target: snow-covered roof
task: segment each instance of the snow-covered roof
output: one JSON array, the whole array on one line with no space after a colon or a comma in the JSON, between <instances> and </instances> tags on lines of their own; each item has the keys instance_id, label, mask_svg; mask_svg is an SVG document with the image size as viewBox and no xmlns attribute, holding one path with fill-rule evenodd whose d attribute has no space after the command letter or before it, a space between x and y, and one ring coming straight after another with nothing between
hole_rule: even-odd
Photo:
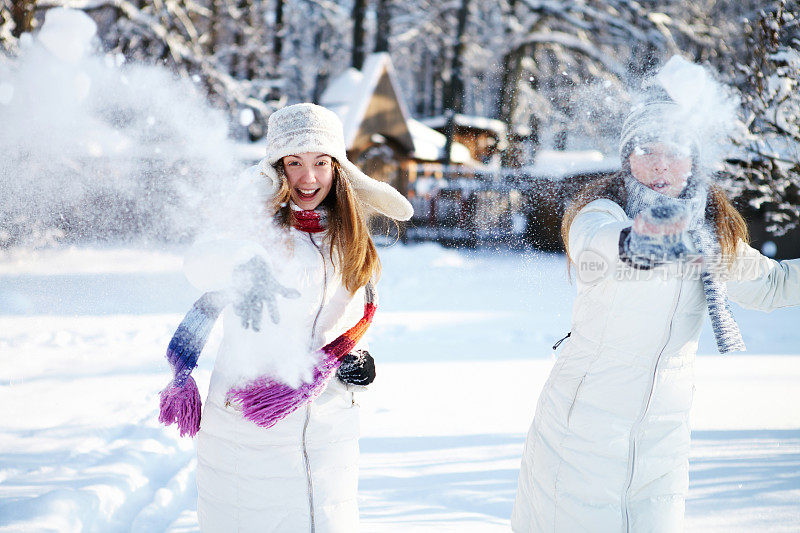
<instances>
[{"instance_id":1,"label":"snow-covered roof","mask_svg":"<svg viewBox=\"0 0 800 533\"><path fill-rule=\"evenodd\" d=\"M574 151L539 150L532 165L521 167L520 172L529 176L553 179L560 179L574 175L607 172L613 172L620 169L620 161L618 156L607 156L596 150Z\"/></svg>"},{"instance_id":2,"label":"snow-covered roof","mask_svg":"<svg viewBox=\"0 0 800 533\"><path fill-rule=\"evenodd\" d=\"M342 121L344 128L344 136L347 149L351 149L370 102L371 98L384 71L386 71L397 96L397 102L404 120L408 121L409 115L399 94L394 72L389 54L382 52L371 54L367 57L361 70L351 67L333 79L321 96L320 104L336 112Z\"/></svg>"},{"instance_id":3,"label":"snow-covered roof","mask_svg":"<svg viewBox=\"0 0 800 533\"><path fill-rule=\"evenodd\" d=\"M407 121L408 126L414 145L414 149L413 158L429 161L438 161L442 159L446 142L446 136L414 119L409 118ZM471 154L467 147L460 143L454 142L451 151L451 162L463 164L472 161Z\"/></svg>"},{"instance_id":4,"label":"snow-covered roof","mask_svg":"<svg viewBox=\"0 0 800 533\"><path fill-rule=\"evenodd\" d=\"M352 148L368 108L370 101L384 72L388 75L396 96L399 109L413 143L413 158L428 161L441 161L446 141L444 135L418 121L411 118L400 95L389 53L373 53L367 57L360 71L351 67L332 80L321 96L320 103L338 114L343 123L345 142L348 150ZM471 154L465 146L454 142L452 152L452 163L466 163L472 161Z\"/></svg>"},{"instance_id":5,"label":"snow-covered roof","mask_svg":"<svg viewBox=\"0 0 800 533\"><path fill-rule=\"evenodd\" d=\"M455 124L494 132L502 136L506 135L507 129L506 124L499 120L480 116L467 115L461 114L454 114ZM420 119L420 122L432 128L442 128L446 126L447 118L444 114L437 116Z\"/></svg>"}]
</instances>

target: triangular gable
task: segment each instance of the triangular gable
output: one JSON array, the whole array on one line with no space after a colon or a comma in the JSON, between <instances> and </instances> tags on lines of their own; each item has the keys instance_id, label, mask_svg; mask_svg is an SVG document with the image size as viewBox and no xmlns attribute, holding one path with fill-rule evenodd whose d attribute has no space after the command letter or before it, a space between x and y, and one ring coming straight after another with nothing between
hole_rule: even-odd
<instances>
[{"instance_id":1,"label":"triangular gable","mask_svg":"<svg viewBox=\"0 0 800 533\"><path fill-rule=\"evenodd\" d=\"M409 117L396 82L389 53L371 53L367 58L361 71L350 68L335 78L321 96L321 104L335 111L341 117L344 127L345 142L348 150L364 147L371 142L371 136L376 133L393 138L411 153L415 149L407 122Z\"/></svg>"}]
</instances>

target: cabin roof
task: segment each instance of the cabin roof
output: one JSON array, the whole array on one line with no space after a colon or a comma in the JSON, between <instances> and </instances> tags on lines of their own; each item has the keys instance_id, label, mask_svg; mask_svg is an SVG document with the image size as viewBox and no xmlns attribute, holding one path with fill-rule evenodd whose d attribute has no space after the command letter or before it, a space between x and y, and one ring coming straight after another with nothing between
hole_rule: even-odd
<instances>
[{"instance_id":1,"label":"cabin roof","mask_svg":"<svg viewBox=\"0 0 800 533\"><path fill-rule=\"evenodd\" d=\"M547 150L538 151L532 164L526 165L520 168L519 172L534 178L543 178L559 180L568 177L586 174L605 173L614 172L620 170L621 164L618 156L608 156L597 150L573 151Z\"/></svg>"},{"instance_id":2,"label":"cabin roof","mask_svg":"<svg viewBox=\"0 0 800 533\"><path fill-rule=\"evenodd\" d=\"M426 161L440 161L442 157L446 140L444 135L410 116L401 95L389 54L383 52L371 54L367 57L361 70L350 67L333 79L321 96L320 104L336 112L343 122L345 143L348 150L354 149L363 126L368 117L368 111L375 98L390 97L396 104L396 111L399 115L401 124L394 121L394 132L374 131L366 133L392 137L405 147L410 157ZM473 162L468 148L459 143L453 143L452 162L461 164ZM388 87L384 80L385 75L388 79Z\"/></svg>"},{"instance_id":3,"label":"cabin roof","mask_svg":"<svg viewBox=\"0 0 800 533\"><path fill-rule=\"evenodd\" d=\"M454 114L455 125L493 132L500 137L504 137L507 132L507 128L506 124L499 120L480 116L459 114ZM439 129L445 127L447 122L447 115L439 115L437 116L429 117L419 120L424 124L432 128Z\"/></svg>"}]
</instances>

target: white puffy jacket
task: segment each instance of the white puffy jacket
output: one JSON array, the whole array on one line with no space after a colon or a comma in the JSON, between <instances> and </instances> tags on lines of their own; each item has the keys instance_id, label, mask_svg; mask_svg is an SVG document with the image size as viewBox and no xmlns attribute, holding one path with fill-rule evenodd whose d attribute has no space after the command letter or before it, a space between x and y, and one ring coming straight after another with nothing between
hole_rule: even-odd
<instances>
[{"instance_id":1,"label":"white puffy jacket","mask_svg":"<svg viewBox=\"0 0 800 533\"><path fill-rule=\"evenodd\" d=\"M700 330L708 311L702 282L674 264L635 273L639 277L627 279L609 275L594 283L578 281L570 334L542 391L524 449L512 519L514 532L681 532L685 497L688 490L689 414L694 391L693 366ZM800 260L776 262L740 241L731 279L727 284L729 299L747 307L767 311L780 307L800 304ZM622 268L617 247L621 230L633 223L618 204L606 199L598 199L585 206L575 217L569 232L569 252L572 258L604 257L612 269Z\"/></svg>"},{"instance_id":2,"label":"white puffy jacket","mask_svg":"<svg viewBox=\"0 0 800 533\"><path fill-rule=\"evenodd\" d=\"M278 282L301 293L298 299L277 298L280 324L272 324L265 305L260 331L243 328L231 305L223 311L224 335L215 364L197 438L198 519L202 532L353 532L358 530L357 486L358 478L358 407L346 385L334 378L319 398L266 430L245 419L234 405L226 405L225 398L230 386L243 384L265 373L297 379L308 369L309 355L354 325L362 317L364 301L363 289L351 295L344 287L329 258L322 233L310 234L291 228L281 243L282 253L267 253L259 243L243 241L215 241L193 246L186 258L184 268L188 279L203 291L223 289L230 283L232 269L257 254L265 258Z\"/></svg>"}]
</instances>

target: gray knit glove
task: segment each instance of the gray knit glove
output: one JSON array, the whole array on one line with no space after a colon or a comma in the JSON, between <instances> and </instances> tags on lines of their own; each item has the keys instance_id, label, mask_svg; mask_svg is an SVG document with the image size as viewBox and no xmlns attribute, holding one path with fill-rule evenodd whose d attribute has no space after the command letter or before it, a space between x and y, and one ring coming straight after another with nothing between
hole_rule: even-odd
<instances>
[{"instance_id":1,"label":"gray knit glove","mask_svg":"<svg viewBox=\"0 0 800 533\"><path fill-rule=\"evenodd\" d=\"M241 319L243 329L251 328L256 332L260 330L264 302L268 306L271 321L275 324L279 324L280 320L276 299L276 295L292 299L300 297L299 291L281 285L273 276L263 258L256 256L246 262L236 267L233 272L234 296L234 311Z\"/></svg>"},{"instance_id":2,"label":"gray knit glove","mask_svg":"<svg viewBox=\"0 0 800 533\"><path fill-rule=\"evenodd\" d=\"M676 261L688 255L689 251L687 244L689 238L686 230L688 215L684 209L676 205L667 204L653 206L644 210L635 217L633 226L622 231L620 235L619 248L620 258L637 268L648 269L666 262Z\"/></svg>"}]
</instances>

